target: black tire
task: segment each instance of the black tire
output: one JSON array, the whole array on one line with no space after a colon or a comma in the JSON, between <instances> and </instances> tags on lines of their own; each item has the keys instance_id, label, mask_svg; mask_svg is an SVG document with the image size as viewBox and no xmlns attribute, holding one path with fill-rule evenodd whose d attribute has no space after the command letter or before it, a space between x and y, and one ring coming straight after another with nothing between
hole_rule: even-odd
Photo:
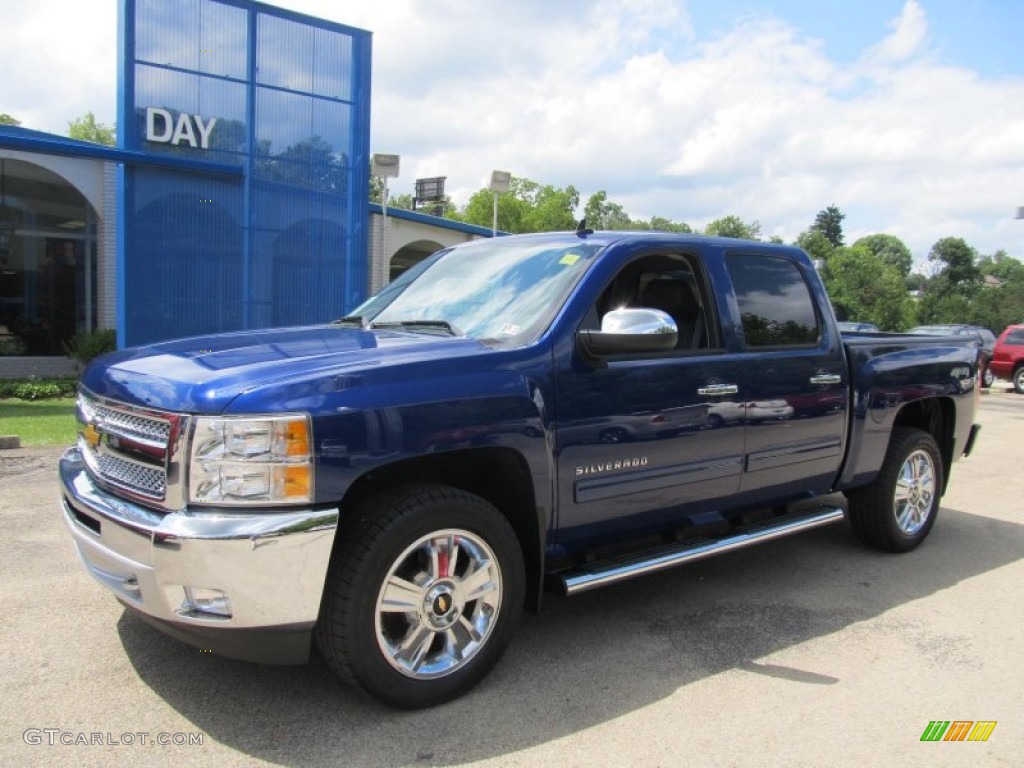
<instances>
[{"instance_id":1,"label":"black tire","mask_svg":"<svg viewBox=\"0 0 1024 768\"><path fill-rule=\"evenodd\" d=\"M456 698L481 681L499 659L514 634L522 612L525 589L524 565L520 544L508 520L490 503L462 490L440 485L412 485L386 492L369 499L355 511L353 519L339 529L316 633L317 645L330 668L342 678L354 682L371 695L397 708L414 709L431 706Z\"/></svg>"},{"instance_id":2,"label":"black tire","mask_svg":"<svg viewBox=\"0 0 1024 768\"><path fill-rule=\"evenodd\" d=\"M991 388L995 380L995 376L988 365L985 365L984 370L983 368L982 383L984 388Z\"/></svg>"},{"instance_id":3,"label":"black tire","mask_svg":"<svg viewBox=\"0 0 1024 768\"><path fill-rule=\"evenodd\" d=\"M847 491L849 519L855 533L862 542L876 548L894 552L906 552L918 546L929 534L938 513L944 480L944 469L938 445L930 434L915 428L895 427L880 473L871 484Z\"/></svg>"},{"instance_id":4,"label":"black tire","mask_svg":"<svg viewBox=\"0 0 1024 768\"><path fill-rule=\"evenodd\" d=\"M1019 394L1024 394L1024 366L1019 366L1013 373L1012 381L1015 391Z\"/></svg>"}]
</instances>

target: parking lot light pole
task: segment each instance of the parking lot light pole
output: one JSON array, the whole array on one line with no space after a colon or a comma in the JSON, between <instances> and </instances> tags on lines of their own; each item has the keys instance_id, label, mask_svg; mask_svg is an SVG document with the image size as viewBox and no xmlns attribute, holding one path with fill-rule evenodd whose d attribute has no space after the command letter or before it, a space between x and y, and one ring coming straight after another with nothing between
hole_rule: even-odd
<instances>
[{"instance_id":1,"label":"parking lot light pole","mask_svg":"<svg viewBox=\"0 0 1024 768\"><path fill-rule=\"evenodd\" d=\"M498 198L499 194L508 191L511 179L511 172L495 170L492 173L489 187L493 194L492 238L496 236L497 228Z\"/></svg>"},{"instance_id":2,"label":"parking lot light pole","mask_svg":"<svg viewBox=\"0 0 1024 768\"><path fill-rule=\"evenodd\" d=\"M400 162L400 156L395 154L373 154L371 160L371 175L381 179L382 183L382 210L383 214L381 244L381 252L386 266L388 257L386 244L387 238L387 207L388 189L387 182L388 178L395 178L399 176Z\"/></svg>"}]
</instances>

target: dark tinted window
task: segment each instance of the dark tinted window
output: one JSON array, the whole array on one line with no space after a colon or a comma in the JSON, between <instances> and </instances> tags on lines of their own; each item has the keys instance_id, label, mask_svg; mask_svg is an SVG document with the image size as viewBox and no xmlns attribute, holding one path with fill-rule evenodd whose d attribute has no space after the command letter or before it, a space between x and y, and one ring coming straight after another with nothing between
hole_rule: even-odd
<instances>
[{"instance_id":1,"label":"dark tinted window","mask_svg":"<svg viewBox=\"0 0 1024 768\"><path fill-rule=\"evenodd\" d=\"M813 344L819 339L819 327L814 303L807 285L795 263L783 258L735 254L729 254L726 262L734 285L747 345L752 347Z\"/></svg>"},{"instance_id":2,"label":"dark tinted window","mask_svg":"<svg viewBox=\"0 0 1024 768\"><path fill-rule=\"evenodd\" d=\"M1004 340L1004 344L1015 345L1024 345L1024 329L1016 329L1007 334Z\"/></svg>"}]
</instances>

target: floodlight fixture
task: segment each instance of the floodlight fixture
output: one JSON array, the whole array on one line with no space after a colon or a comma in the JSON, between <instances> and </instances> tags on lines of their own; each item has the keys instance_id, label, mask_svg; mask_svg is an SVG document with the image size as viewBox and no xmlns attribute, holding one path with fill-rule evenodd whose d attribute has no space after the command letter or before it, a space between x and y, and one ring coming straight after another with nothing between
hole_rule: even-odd
<instances>
[{"instance_id":1,"label":"floodlight fixture","mask_svg":"<svg viewBox=\"0 0 1024 768\"><path fill-rule=\"evenodd\" d=\"M494 170L492 173L489 188L492 192L501 193L508 191L511 182L512 174L506 171Z\"/></svg>"},{"instance_id":2,"label":"floodlight fixture","mask_svg":"<svg viewBox=\"0 0 1024 768\"><path fill-rule=\"evenodd\" d=\"M394 154L384 154L374 153L371 159L371 175L382 178L395 178L399 176L400 166L400 155Z\"/></svg>"}]
</instances>

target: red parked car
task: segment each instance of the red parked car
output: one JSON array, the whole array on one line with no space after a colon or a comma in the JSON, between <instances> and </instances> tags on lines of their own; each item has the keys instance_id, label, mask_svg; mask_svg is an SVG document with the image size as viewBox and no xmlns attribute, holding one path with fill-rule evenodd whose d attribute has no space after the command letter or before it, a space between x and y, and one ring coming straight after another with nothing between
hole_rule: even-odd
<instances>
[{"instance_id":1,"label":"red parked car","mask_svg":"<svg viewBox=\"0 0 1024 768\"><path fill-rule=\"evenodd\" d=\"M1017 393L1024 394L1024 325L1010 325L1000 335L994 347L992 360L990 366L994 374L1001 378L1006 378L1011 380Z\"/></svg>"}]
</instances>

